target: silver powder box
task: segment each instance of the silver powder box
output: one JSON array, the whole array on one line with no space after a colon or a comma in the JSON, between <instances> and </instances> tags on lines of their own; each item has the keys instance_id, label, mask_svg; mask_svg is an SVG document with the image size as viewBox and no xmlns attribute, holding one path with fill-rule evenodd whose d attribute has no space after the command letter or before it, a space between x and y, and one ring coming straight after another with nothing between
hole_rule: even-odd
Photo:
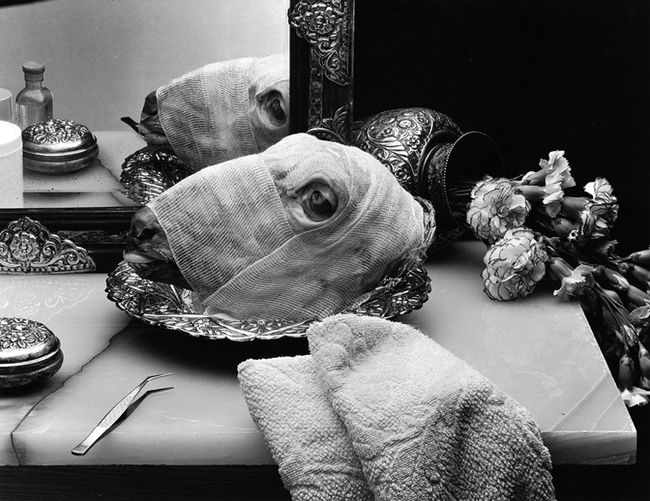
<instances>
[{"instance_id":1,"label":"silver powder box","mask_svg":"<svg viewBox=\"0 0 650 501\"><path fill-rule=\"evenodd\" d=\"M25 385L47 379L59 370L63 361L63 354L61 350L59 339L46 326L39 322L22 318L2 317L0 321L0 388L11 388Z\"/></svg>"},{"instance_id":2,"label":"silver powder box","mask_svg":"<svg viewBox=\"0 0 650 501\"><path fill-rule=\"evenodd\" d=\"M65 120L53 118L47 121L30 125L22 131L23 151L23 164L25 168L37 172L51 174L62 174L78 171L90 165L97 157L99 151L96 138L87 127L70 120Z\"/></svg>"}]
</instances>

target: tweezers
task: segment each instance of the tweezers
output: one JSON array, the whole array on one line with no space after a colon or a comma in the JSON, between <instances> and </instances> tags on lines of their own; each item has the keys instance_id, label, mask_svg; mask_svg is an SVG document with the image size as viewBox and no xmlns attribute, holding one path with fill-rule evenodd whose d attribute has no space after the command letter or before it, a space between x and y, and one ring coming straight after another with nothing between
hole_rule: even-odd
<instances>
[{"instance_id":1,"label":"tweezers","mask_svg":"<svg viewBox=\"0 0 650 501\"><path fill-rule=\"evenodd\" d=\"M118 422L136 401L138 395L145 386L151 381L155 379L171 375L171 373L164 373L160 374L152 375L146 378L114 406L82 442L72 449L72 454L77 455L83 455L100 439ZM164 388L151 391L160 391L172 388ZM142 396L147 396L148 392Z\"/></svg>"}]
</instances>

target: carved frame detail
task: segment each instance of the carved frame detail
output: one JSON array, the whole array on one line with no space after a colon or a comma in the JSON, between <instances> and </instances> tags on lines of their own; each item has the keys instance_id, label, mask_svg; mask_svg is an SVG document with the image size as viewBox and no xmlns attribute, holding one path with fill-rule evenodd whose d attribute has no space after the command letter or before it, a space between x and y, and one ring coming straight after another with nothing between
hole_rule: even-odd
<instances>
[{"instance_id":1,"label":"carved frame detail","mask_svg":"<svg viewBox=\"0 0 650 501\"><path fill-rule=\"evenodd\" d=\"M352 111L354 0L293 0L288 14L290 26L293 30L291 39L292 71L304 71L308 67L308 76L292 74L292 107L291 124L292 132L307 131L321 138L347 144L351 142L353 116ZM294 82L299 92L306 88L307 96L295 95Z\"/></svg>"},{"instance_id":2,"label":"carved frame detail","mask_svg":"<svg viewBox=\"0 0 650 501\"><path fill-rule=\"evenodd\" d=\"M96 270L96 264L85 249L76 245L71 241L52 233L40 223L27 217L23 217L10 223L5 229L0 232L0 273L4 274L25 273L70 273L91 272Z\"/></svg>"}]
</instances>

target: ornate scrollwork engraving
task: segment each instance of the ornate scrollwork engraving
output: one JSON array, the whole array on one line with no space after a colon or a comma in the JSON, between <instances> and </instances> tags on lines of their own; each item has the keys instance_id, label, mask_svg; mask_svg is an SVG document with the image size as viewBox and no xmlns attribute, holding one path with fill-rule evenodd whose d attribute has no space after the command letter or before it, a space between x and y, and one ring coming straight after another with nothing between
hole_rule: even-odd
<instances>
[{"instance_id":1,"label":"ornate scrollwork engraving","mask_svg":"<svg viewBox=\"0 0 650 501\"><path fill-rule=\"evenodd\" d=\"M57 234L51 234L49 230L39 223L27 217L24 217L10 223L0 234L0 273L70 273L95 271L96 265L85 249L77 246L70 240L62 239Z\"/></svg>"},{"instance_id":2,"label":"ornate scrollwork engraving","mask_svg":"<svg viewBox=\"0 0 650 501\"><path fill-rule=\"evenodd\" d=\"M324 118L318 125L313 127L308 130L309 133L321 139L338 142L345 144L346 142L345 138L351 119L352 110L350 105L344 105L337 110L332 118Z\"/></svg>"},{"instance_id":3,"label":"ornate scrollwork engraving","mask_svg":"<svg viewBox=\"0 0 650 501\"><path fill-rule=\"evenodd\" d=\"M39 322L34 321L23 318L11 318L2 317L0 320L0 350L7 351L24 350L47 343L52 336L51 331L44 325Z\"/></svg>"},{"instance_id":4,"label":"ornate scrollwork engraving","mask_svg":"<svg viewBox=\"0 0 650 501\"><path fill-rule=\"evenodd\" d=\"M456 137L460 136L461 131L446 115L422 108L408 108L410 109L391 110L380 113L365 121L356 123L353 135L353 144L376 157L386 165L406 190L415 195L428 196L420 192L420 169L424 155L431 146L434 135L443 132Z\"/></svg>"},{"instance_id":5,"label":"ornate scrollwork engraving","mask_svg":"<svg viewBox=\"0 0 650 501\"><path fill-rule=\"evenodd\" d=\"M309 109L305 111L307 123L300 126L321 138L349 144L351 140L352 120L352 76L353 22L354 0L292 0L292 6L289 11L289 22L293 30L294 36L292 40L305 56L304 65L309 68L308 83L308 98L304 103Z\"/></svg>"},{"instance_id":6,"label":"ornate scrollwork engraving","mask_svg":"<svg viewBox=\"0 0 650 501\"><path fill-rule=\"evenodd\" d=\"M92 138L92 134L86 126L69 120L51 119L46 122L35 124L25 129L23 133L23 140L31 142L35 144L42 145L80 142Z\"/></svg>"},{"instance_id":7,"label":"ornate scrollwork engraving","mask_svg":"<svg viewBox=\"0 0 650 501\"><path fill-rule=\"evenodd\" d=\"M289 21L298 36L306 40L311 46L319 65L328 79L340 85L347 85L351 84L352 69L351 69L349 25L350 21L350 0L298 0L289 13Z\"/></svg>"},{"instance_id":8,"label":"ornate scrollwork engraving","mask_svg":"<svg viewBox=\"0 0 650 501\"><path fill-rule=\"evenodd\" d=\"M452 219L449 209L446 190L446 163L450 148L456 139L461 136L461 130L449 117L433 110L422 108L409 108L382 112L362 122L356 123L353 135L353 144L376 157L390 170L404 188L412 194L428 199L436 209L438 228L431 250L444 248L459 237L463 231Z\"/></svg>"}]
</instances>

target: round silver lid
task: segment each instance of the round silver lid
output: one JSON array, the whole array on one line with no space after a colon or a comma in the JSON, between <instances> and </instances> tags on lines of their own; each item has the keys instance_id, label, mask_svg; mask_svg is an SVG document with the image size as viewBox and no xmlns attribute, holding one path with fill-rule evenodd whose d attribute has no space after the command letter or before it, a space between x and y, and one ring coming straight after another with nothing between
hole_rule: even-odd
<instances>
[{"instance_id":1,"label":"round silver lid","mask_svg":"<svg viewBox=\"0 0 650 501\"><path fill-rule=\"evenodd\" d=\"M0 322L0 365L27 361L36 360L58 350L60 346L60 341L45 325L39 322L23 318L9 317L1 317Z\"/></svg>"},{"instance_id":2,"label":"round silver lid","mask_svg":"<svg viewBox=\"0 0 650 501\"><path fill-rule=\"evenodd\" d=\"M93 149L96 144L96 138L86 126L70 120L53 118L45 122L36 123L29 126L22 132L23 149L25 153L43 154L47 155L56 154L66 154Z\"/></svg>"}]
</instances>

